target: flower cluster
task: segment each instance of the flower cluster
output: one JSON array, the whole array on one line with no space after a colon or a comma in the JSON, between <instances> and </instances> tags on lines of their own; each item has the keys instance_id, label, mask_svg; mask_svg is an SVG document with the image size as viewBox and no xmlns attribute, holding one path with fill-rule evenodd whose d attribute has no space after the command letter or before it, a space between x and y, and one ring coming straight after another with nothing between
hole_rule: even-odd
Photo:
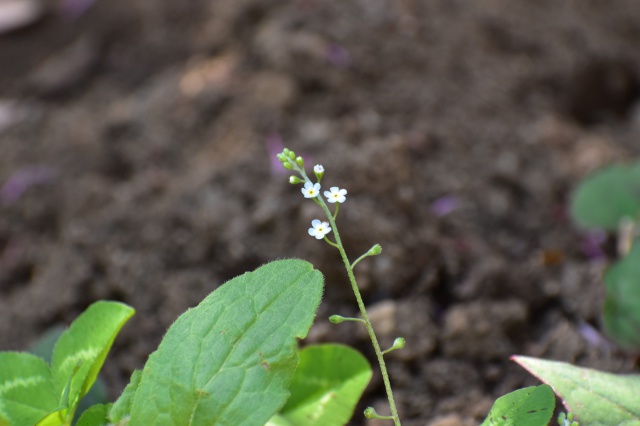
<instances>
[{"instance_id":1,"label":"flower cluster","mask_svg":"<svg viewBox=\"0 0 640 426\"><path fill-rule=\"evenodd\" d=\"M310 180L305 171L303 158L297 155L292 151L288 149L284 149L277 157L286 169L294 171L298 173L300 177L293 175L288 179L291 184L304 184L301 190L304 197L308 199L312 199L319 204L322 199L320 197L321 185L320 183L325 171L324 167L318 164L313 167L313 171L317 181L315 183ZM338 204L346 202L347 190L336 187L330 187L329 191L324 191L324 195L328 203L336 204L336 208L333 217L337 215ZM312 225L308 233L318 239L323 239L331 230L330 223L314 219Z\"/></svg>"},{"instance_id":2,"label":"flower cluster","mask_svg":"<svg viewBox=\"0 0 640 426\"><path fill-rule=\"evenodd\" d=\"M396 408L383 356L391 351L402 349L405 345L405 339L401 337L396 338L391 347L383 351L379 347L372 325L369 319L353 273L354 267L362 260L370 256L379 255L382 251L382 247L377 243L352 263L349 259L340 238L336 220L340 204L346 201L347 190L334 186L323 192L324 199L321 194L321 183L325 170L322 165L317 164L312 168L316 179L315 183L307 175L302 157L296 156L294 152L285 148L277 157L286 169L294 171L297 175L291 175L288 181L292 184L303 184L301 191L304 198L313 200L323 211L327 218L327 222L317 219L311 220L311 226L308 230L308 234L318 240L323 240L338 250L346 267L353 291L355 295L362 318L350 318L334 315L329 318L331 322L336 324L346 321L354 321L364 323L371 338L374 350L378 359L389 402L391 416L379 416L371 406L364 410L365 418L373 419L393 420L396 426L400 426L400 422ZM334 237L333 241L326 236L333 231ZM334 205L332 213L327 203Z\"/></svg>"}]
</instances>

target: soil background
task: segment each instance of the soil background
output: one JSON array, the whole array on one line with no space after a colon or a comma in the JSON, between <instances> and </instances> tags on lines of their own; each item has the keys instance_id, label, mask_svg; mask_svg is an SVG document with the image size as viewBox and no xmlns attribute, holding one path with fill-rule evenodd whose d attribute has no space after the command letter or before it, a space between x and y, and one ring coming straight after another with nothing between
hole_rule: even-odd
<instances>
[{"instance_id":1,"label":"soil background","mask_svg":"<svg viewBox=\"0 0 640 426\"><path fill-rule=\"evenodd\" d=\"M602 297L601 272L615 254L612 235L599 245L572 224L566 210L572 188L590 172L606 164L640 156L640 1L611 1L304 0L85 1L88 10L69 9L71 2L50 2L44 15L27 27L0 36L0 350L25 349L54 324L68 324L94 300L123 300L138 311L117 339L103 371L112 398L117 397L135 368L141 368L174 319L226 280L276 258L297 257L308 260L327 276L325 296L307 343L337 341L356 346L372 359L366 335L353 324L332 325L326 319L330 314L356 315L355 303L335 249L306 235L310 223L321 211L303 197L273 156L285 146L326 167L324 186L340 186L350 191L337 221L348 252L354 258L380 242L384 254L360 263L356 274L385 346L402 334L408 346L388 356L403 424L451 426L479 424L498 395L538 382L508 360L513 353L545 357L618 372L633 371L633 361L599 335ZM362 403L385 411L381 380L375 375ZM359 410L351 424L365 425Z\"/></svg>"}]
</instances>

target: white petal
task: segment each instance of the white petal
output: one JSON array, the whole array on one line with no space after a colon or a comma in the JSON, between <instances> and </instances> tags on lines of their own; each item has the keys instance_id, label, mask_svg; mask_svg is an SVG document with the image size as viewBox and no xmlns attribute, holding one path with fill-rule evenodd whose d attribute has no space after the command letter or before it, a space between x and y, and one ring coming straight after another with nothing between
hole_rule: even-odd
<instances>
[{"instance_id":1,"label":"white petal","mask_svg":"<svg viewBox=\"0 0 640 426\"><path fill-rule=\"evenodd\" d=\"M316 239L322 239L324 238L324 234L320 232L318 232L315 236Z\"/></svg>"},{"instance_id":2,"label":"white petal","mask_svg":"<svg viewBox=\"0 0 640 426\"><path fill-rule=\"evenodd\" d=\"M339 192L340 195L345 195L347 194L347 190L345 189L340 189Z\"/></svg>"},{"instance_id":3,"label":"white petal","mask_svg":"<svg viewBox=\"0 0 640 426\"><path fill-rule=\"evenodd\" d=\"M316 219L314 219L313 221L312 219L312 223L311 221L313 227L317 229L318 227L319 226L320 226L322 222L320 220Z\"/></svg>"},{"instance_id":4,"label":"white petal","mask_svg":"<svg viewBox=\"0 0 640 426\"><path fill-rule=\"evenodd\" d=\"M310 234L308 235L315 236L317 234L317 230L314 228L309 228L308 233Z\"/></svg>"}]
</instances>

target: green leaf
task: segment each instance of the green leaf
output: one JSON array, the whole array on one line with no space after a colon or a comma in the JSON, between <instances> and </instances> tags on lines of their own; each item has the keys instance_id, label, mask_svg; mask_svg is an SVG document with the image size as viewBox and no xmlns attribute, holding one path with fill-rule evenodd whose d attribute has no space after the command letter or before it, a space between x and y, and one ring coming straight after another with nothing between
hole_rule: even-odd
<instances>
[{"instance_id":1,"label":"green leaf","mask_svg":"<svg viewBox=\"0 0 640 426\"><path fill-rule=\"evenodd\" d=\"M276 411L283 406L289 394L287 388L297 364L296 339L305 337L311 325L321 298L323 285L322 275L307 262L299 260L283 260L270 263L252 272L246 273L228 282L212 293L196 307L187 311L170 327L156 352L151 355L143 370L141 380L134 398L130 421L131 426L152 424L158 426L192 424L196 425L263 426Z\"/></svg>"},{"instance_id":2,"label":"green leaf","mask_svg":"<svg viewBox=\"0 0 640 426\"><path fill-rule=\"evenodd\" d=\"M621 219L625 217L635 220L640 213L640 162L630 165L619 165L608 167L597 172L581 182L573 195L571 205L571 213L574 219L582 226L589 228L601 228L611 230L616 230Z\"/></svg>"},{"instance_id":3,"label":"green leaf","mask_svg":"<svg viewBox=\"0 0 640 426\"><path fill-rule=\"evenodd\" d=\"M498 398L495 402L487 417L481 426L544 426L548 424L554 414L555 402L555 398L552 388L546 385L541 385L520 389Z\"/></svg>"},{"instance_id":4,"label":"green leaf","mask_svg":"<svg viewBox=\"0 0 640 426\"><path fill-rule=\"evenodd\" d=\"M367 359L357 351L344 345L332 344L323 344L304 348L299 354L300 358L298 367L295 373L290 386L291 397L279 414L294 425L299 426L345 425L352 416L355 407L372 376L372 371Z\"/></svg>"},{"instance_id":5,"label":"green leaf","mask_svg":"<svg viewBox=\"0 0 640 426\"><path fill-rule=\"evenodd\" d=\"M27 353L15 352L0 352L0 425L4 421L10 425L33 425L57 408L58 401L52 385L50 369L48 364L41 358Z\"/></svg>"},{"instance_id":6,"label":"green leaf","mask_svg":"<svg viewBox=\"0 0 640 426\"><path fill-rule=\"evenodd\" d=\"M640 242L636 242L627 256L609 268L603 277L606 287L606 292L603 313L603 322L606 332L621 346L630 350L640 350Z\"/></svg>"},{"instance_id":7,"label":"green leaf","mask_svg":"<svg viewBox=\"0 0 640 426\"><path fill-rule=\"evenodd\" d=\"M73 411L79 400L86 394L93 384L118 332L130 317L134 314L134 310L129 306L116 302L100 301L93 304L77 318L62 335L55 346L52 358L52 372L55 391L65 399L59 402Z\"/></svg>"},{"instance_id":8,"label":"green leaf","mask_svg":"<svg viewBox=\"0 0 640 426\"><path fill-rule=\"evenodd\" d=\"M97 404L90 407L81 415L76 424L76 426L107 426L109 423L107 419L107 415L110 408L110 404Z\"/></svg>"},{"instance_id":9,"label":"green leaf","mask_svg":"<svg viewBox=\"0 0 640 426\"><path fill-rule=\"evenodd\" d=\"M132 375L129 383L125 388L123 392L116 402L113 405L109 414L110 422L118 425L123 424L127 424L131 413L134 396L137 391L142 375L142 370L135 370Z\"/></svg>"},{"instance_id":10,"label":"green leaf","mask_svg":"<svg viewBox=\"0 0 640 426\"><path fill-rule=\"evenodd\" d=\"M575 414L580 424L592 426L640 426L640 375L617 375L606 373L591 369L577 367L570 364L521 356L514 356L513 360L519 364L543 382L549 384L563 400L567 409Z\"/></svg>"},{"instance_id":11,"label":"green leaf","mask_svg":"<svg viewBox=\"0 0 640 426\"><path fill-rule=\"evenodd\" d=\"M279 414L275 414L265 425L266 426L297 426L293 423L289 422L286 418Z\"/></svg>"}]
</instances>

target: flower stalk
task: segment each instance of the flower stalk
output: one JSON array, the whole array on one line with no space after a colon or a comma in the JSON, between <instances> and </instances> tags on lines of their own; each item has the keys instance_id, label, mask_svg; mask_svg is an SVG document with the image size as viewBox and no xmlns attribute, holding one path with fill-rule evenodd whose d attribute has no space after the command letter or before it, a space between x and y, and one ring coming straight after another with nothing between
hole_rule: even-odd
<instances>
[{"instance_id":1,"label":"flower stalk","mask_svg":"<svg viewBox=\"0 0 640 426\"><path fill-rule=\"evenodd\" d=\"M318 181L314 184L304 171L304 162L301 157L296 157L293 151L286 149L277 157L286 169L298 172L302 178L301 182L290 178L290 183L305 183L301 190L305 198L310 198L320 206L326 216L328 223L315 219L312 223L313 227L309 229L309 234L318 239L323 239L338 250L343 261L362 319L348 319L335 315L331 317L333 323L339 323L345 321L355 321L362 322L366 328L378 361L392 416L379 416L370 406L365 412L366 418L375 418L393 420L395 426L401 426L389 377L384 357L385 353L404 347L404 338L397 338L393 346L385 351L381 350L377 337L368 315L353 271L356 264L366 257L380 254L382 249L377 243L370 250L351 263L342 243L336 223L337 216L339 209L339 204L346 200L347 190L332 186L329 191L324 192L327 201L336 205L333 214L324 199L320 194L320 181L324 174L324 168L320 165L314 166L314 173ZM333 230L335 243L325 236Z\"/></svg>"}]
</instances>

